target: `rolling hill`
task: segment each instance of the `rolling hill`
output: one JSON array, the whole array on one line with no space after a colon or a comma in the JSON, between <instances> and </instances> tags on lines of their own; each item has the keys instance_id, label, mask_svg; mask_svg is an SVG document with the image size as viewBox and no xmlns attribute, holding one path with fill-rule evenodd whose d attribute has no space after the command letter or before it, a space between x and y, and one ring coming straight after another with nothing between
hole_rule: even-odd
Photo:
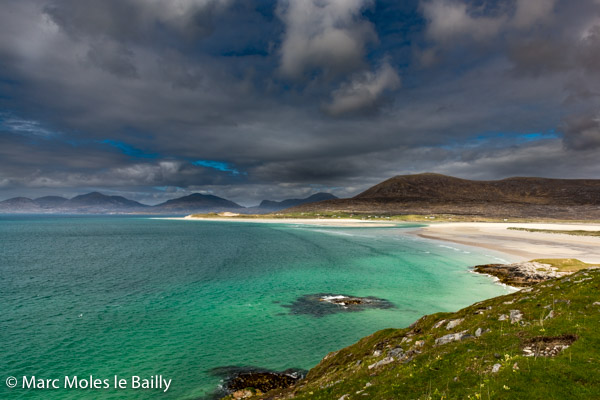
<instances>
[{"instance_id":1,"label":"rolling hill","mask_svg":"<svg viewBox=\"0 0 600 400\"><path fill-rule=\"evenodd\" d=\"M374 213L389 215L394 214L446 214L500 217L575 219L600 219L600 180L586 179L557 179L517 177L493 181L477 181L463 179L432 173L396 176L372 187L350 199L329 200L316 203L302 205L286 209L285 213L320 212L339 212L363 214Z\"/></svg>"},{"instance_id":2,"label":"rolling hill","mask_svg":"<svg viewBox=\"0 0 600 400\"><path fill-rule=\"evenodd\" d=\"M166 212L181 213L204 212L211 212L232 211L243 209L244 207L236 203L220 197L212 195L206 195L198 193L195 193L190 195L175 199L170 200L152 207L152 212Z\"/></svg>"},{"instance_id":3,"label":"rolling hill","mask_svg":"<svg viewBox=\"0 0 600 400\"><path fill-rule=\"evenodd\" d=\"M249 208L246 210L254 213L261 214L275 212L288 208L305 204L313 203L326 200L330 200L337 199L337 197L330 193L319 192L310 196L306 198L298 199L288 199L280 201L263 200L258 206Z\"/></svg>"}]
</instances>

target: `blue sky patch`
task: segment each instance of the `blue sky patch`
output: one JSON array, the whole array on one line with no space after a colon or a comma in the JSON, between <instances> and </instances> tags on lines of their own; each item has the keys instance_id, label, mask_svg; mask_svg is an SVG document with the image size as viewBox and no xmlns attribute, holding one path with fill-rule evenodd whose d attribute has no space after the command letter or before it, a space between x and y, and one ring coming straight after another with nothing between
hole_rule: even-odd
<instances>
[{"instance_id":1,"label":"blue sky patch","mask_svg":"<svg viewBox=\"0 0 600 400\"><path fill-rule=\"evenodd\" d=\"M239 171L230 164L226 162L210 160L197 160L192 162L193 165L198 166L214 169L224 172L229 172L230 174L235 176L240 175L240 171Z\"/></svg>"},{"instance_id":2,"label":"blue sky patch","mask_svg":"<svg viewBox=\"0 0 600 400\"><path fill-rule=\"evenodd\" d=\"M158 158L159 155L156 153L148 153L123 142L110 139L106 139L98 142L109 145L118 149L124 154L136 158L152 158L150 159Z\"/></svg>"}]
</instances>

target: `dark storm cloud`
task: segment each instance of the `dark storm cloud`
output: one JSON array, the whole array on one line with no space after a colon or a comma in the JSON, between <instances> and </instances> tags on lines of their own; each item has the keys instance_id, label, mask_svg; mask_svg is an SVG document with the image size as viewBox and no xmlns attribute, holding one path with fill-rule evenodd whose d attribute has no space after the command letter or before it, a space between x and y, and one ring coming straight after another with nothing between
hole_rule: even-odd
<instances>
[{"instance_id":1,"label":"dark storm cloud","mask_svg":"<svg viewBox=\"0 0 600 400\"><path fill-rule=\"evenodd\" d=\"M178 40L190 41L210 35L214 28L214 21L216 14L225 10L232 1L226 0L177 0L168 2L157 0L108 0L100 2L92 0L51 0L43 4L43 11L58 25L74 38L88 37L99 38L108 38L119 42L140 43L151 45L158 43L164 45L174 43Z\"/></svg>"},{"instance_id":2,"label":"dark storm cloud","mask_svg":"<svg viewBox=\"0 0 600 400\"><path fill-rule=\"evenodd\" d=\"M565 143L568 148L576 150L587 150L600 148L600 112L595 114L575 115L567 117L564 123Z\"/></svg>"},{"instance_id":3,"label":"dark storm cloud","mask_svg":"<svg viewBox=\"0 0 600 400\"><path fill-rule=\"evenodd\" d=\"M0 198L24 193L68 195L95 188L153 203L197 191L225 196L248 205L266 198L302 197L321 190L347 197L395 174L432 171L482 179L522 175L599 177L600 165L593 153L600 147L598 119L600 104L600 3L595 0L508 0L504 1L430 0L399 2L384 0L241 1L237 0L6 0L0 18Z\"/></svg>"}]
</instances>

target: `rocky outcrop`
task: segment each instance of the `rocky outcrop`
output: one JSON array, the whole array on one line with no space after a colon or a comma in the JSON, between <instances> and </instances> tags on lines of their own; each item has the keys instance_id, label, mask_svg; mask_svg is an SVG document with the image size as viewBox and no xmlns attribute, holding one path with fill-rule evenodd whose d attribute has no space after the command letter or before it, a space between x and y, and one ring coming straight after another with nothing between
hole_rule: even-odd
<instances>
[{"instance_id":1,"label":"rocky outcrop","mask_svg":"<svg viewBox=\"0 0 600 400\"><path fill-rule=\"evenodd\" d=\"M574 342L577 340L577 335L568 334L554 337L541 336L530 339L524 346L522 350L525 357L553 357L557 355L562 351L570 346Z\"/></svg>"},{"instance_id":2,"label":"rocky outcrop","mask_svg":"<svg viewBox=\"0 0 600 400\"><path fill-rule=\"evenodd\" d=\"M464 331L445 335L439 338L435 339L435 344L438 345L442 345L456 341L461 341L469 338L473 338L473 336L472 335L465 333L468 331Z\"/></svg>"},{"instance_id":3,"label":"rocky outcrop","mask_svg":"<svg viewBox=\"0 0 600 400\"><path fill-rule=\"evenodd\" d=\"M273 389L290 387L297 382L300 377L289 374L273 372L249 372L247 373L243 373L229 380L226 385L227 389L233 392L249 388L253 388L265 392Z\"/></svg>"},{"instance_id":4,"label":"rocky outcrop","mask_svg":"<svg viewBox=\"0 0 600 400\"><path fill-rule=\"evenodd\" d=\"M529 286L551 279L564 276L571 274L571 272L561 272L557 268L550 265L531 261L533 262L522 262L510 264L491 264L475 266L474 271L479 273L491 275L496 277L503 283L511 286L522 287Z\"/></svg>"},{"instance_id":5,"label":"rocky outcrop","mask_svg":"<svg viewBox=\"0 0 600 400\"><path fill-rule=\"evenodd\" d=\"M223 383L217 391L213 394L214 398L239 399L244 399L259 395L275 389L284 389L292 386L305 377L306 371L298 369L291 369L279 372L256 367L225 366L214 368L209 372L215 376L221 377Z\"/></svg>"}]
</instances>

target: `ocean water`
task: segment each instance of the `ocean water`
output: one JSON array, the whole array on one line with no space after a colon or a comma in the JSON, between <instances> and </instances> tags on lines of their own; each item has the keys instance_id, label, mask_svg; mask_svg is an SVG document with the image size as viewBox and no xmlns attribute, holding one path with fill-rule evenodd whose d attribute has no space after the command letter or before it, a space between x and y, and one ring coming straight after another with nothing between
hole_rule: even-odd
<instances>
[{"instance_id":1,"label":"ocean water","mask_svg":"<svg viewBox=\"0 0 600 400\"><path fill-rule=\"evenodd\" d=\"M470 273L467 267L508 257L484 250L423 239L409 233L416 226L407 224L392 228L338 228L295 225L171 220L140 217L104 217L0 216L0 399L197 399L212 395L222 379L210 372L216 367L251 366L270 369L311 368L328 352L344 347L382 328L407 326L424 314L456 310L479 300L508 293L510 289L495 284L490 278ZM288 306L304 296L320 293L379 297L394 304L390 308L316 315L296 312ZM91 374L94 379L109 379L109 389L22 389L22 376L59 380L62 388L65 376L88 379ZM157 389L131 389L130 376L145 378L159 375L172 380L168 392ZM127 389L113 389L114 374L127 380ZM17 378L18 386L10 390L4 382L9 375Z\"/></svg>"}]
</instances>

